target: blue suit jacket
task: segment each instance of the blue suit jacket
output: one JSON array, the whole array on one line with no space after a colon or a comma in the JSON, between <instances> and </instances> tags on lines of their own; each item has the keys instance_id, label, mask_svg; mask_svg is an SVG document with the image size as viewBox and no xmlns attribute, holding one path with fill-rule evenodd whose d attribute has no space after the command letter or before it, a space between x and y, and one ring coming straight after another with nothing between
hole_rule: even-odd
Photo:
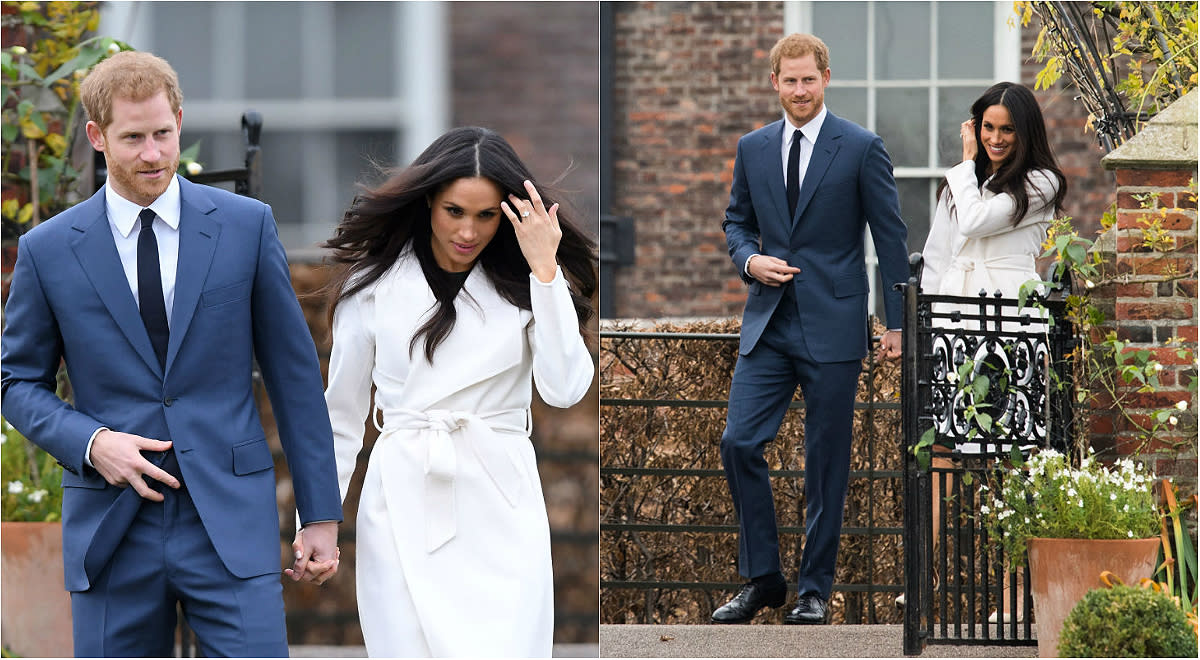
<instances>
[{"instance_id":1,"label":"blue suit jacket","mask_svg":"<svg viewBox=\"0 0 1200 660\"><path fill-rule=\"evenodd\" d=\"M786 123L782 119L746 135L739 140L729 203L723 225L731 258L743 279L750 284L741 330L740 354L752 351L778 304L792 298L782 295L787 288L766 286L745 274L746 259L756 253L774 256L801 270L792 281L802 334L814 359L824 362L855 360L865 357L868 343L866 324L869 287L864 256L864 226L870 226L880 266L888 327L900 328L902 301L892 285L907 279L906 228L902 220L890 159L879 137L853 123L828 113L817 139L802 185L795 216L788 217L781 144Z\"/></svg>"},{"instance_id":2,"label":"blue suit jacket","mask_svg":"<svg viewBox=\"0 0 1200 660\"><path fill-rule=\"evenodd\" d=\"M252 384L252 358L256 356L268 389L302 522L342 519L330 428L316 352L290 282L290 274L270 209L262 202L180 179L181 213L177 277L165 371L159 366L117 253L107 218L103 191L31 230L21 238L6 311L2 359L3 415L15 427L64 465L63 532L66 589L88 590L91 577L84 571L84 557L109 507L120 491L83 463L86 444L98 426L172 442L187 487L212 542L226 567L239 578L281 571L279 521L273 461L255 405ZM54 394L60 360L64 358L74 395L73 407Z\"/></svg>"}]
</instances>

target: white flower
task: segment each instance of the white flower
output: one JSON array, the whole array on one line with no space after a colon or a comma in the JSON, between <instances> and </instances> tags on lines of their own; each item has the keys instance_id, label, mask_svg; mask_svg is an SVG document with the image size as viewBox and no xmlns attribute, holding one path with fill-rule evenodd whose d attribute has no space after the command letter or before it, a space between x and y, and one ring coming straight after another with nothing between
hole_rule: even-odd
<instances>
[{"instance_id":1,"label":"white flower","mask_svg":"<svg viewBox=\"0 0 1200 660\"><path fill-rule=\"evenodd\" d=\"M111 43L107 49L110 54L115 54L121 51L120 45L116 43Z\"/></svg>"},{"instance_id":2,"label":"white flower","mask_svg":"<svg viewBox=\"0 0 1200 660\"><path fill-rule=\"evenodd\" d=\"M20 481L12 481L8 483L8 492L14 494L18 494L24 491L24 484Z\"/></svg>"},{"instance_id":3,"label":"white flower","mask_svg":"<svg viewBox=\"0 0 1200 660\"><path fill-rule=\"evenodd\" d=\"M194 161L187 163L186 168L188 174L193 176L199 174L204 170L201 164Z\"/></svg>"},{"instance_id":4,"label":"white flower","mask_svg":"<svg viewBox=\"0 0 1200 660\"><path fill-rule=\"evenodd\" d=\"M11 54L18 56L26 54L28 52L26 48L20 45L16 45L11 48Z\"/></svg>"},{"instance_id":5,"label":"white flower","mask_svg":"<svg viewBox=\"0 0 1200 660\"><path fill-rule=\"evenodd\" d=\"M1178 424L1178 418L1173 415L1168 418L1169 425L1170 424L1173 426Z\"/></svg>"},{"instance_id":6,"label":"white flower","mask_svg":"<svg viewBox=\"0 0 1200 660\"><path fill-rule=\"evenodd\" d=\"M1161 372L1163 369L1163 365L1160 363L1156 362L1153 367L1155 372Z\"/></svg>"},{"instance_id":7,"label":"white flower","mask_svg":"<svg viewBox=\"0 0 1200 660\"><path fill-rule=\"evenodd\" d=\"M1067 492L1068 497L1074 497L1078 494L1076 490L1072 487L1068 487Z\"/></svg>"},{"instance_id":8,"label":"white flower","mask_svg":"<svg viewBox=\"0 0 1200 660\"><path fill-rule=\"evenodd\" d=\"M1188 406L1187 400L1182 400L1177 403L1175 407L1181 411L1187 410Z\"/></svg>"},{"instance_id":9,"label":"white flower","mask_svg":"<svg viewBox=\"0 0 1200 660\"><path fill-rule=\"evenodd\" d=\"M1123 508L1123 512L1128 513L1130 508L1128 504L1125 504Z\"/></svg>"},{"instance_id":10,"label":"white flower","mask_svg":"<svg viewBox=\"0 0 1200 660\"><path fill-rule=\"evenodd\" d=\"M1091 289L1095 287L1095 283L1092 280L1088 279L1085 282L1085 284L1086 288Z\"/></svg>"},{"instance_id":11,"label":"white flower","mask_svg":"<svg viewBox=\"0 0 1200 660\"><path fill-rule=\"evenodd\" d=\"M1078 507L1082 508L1084 507L1084 503L1082 499L1079 499L1077 503Z\"/></svg>"},{"instance_id":12,"label":"white flower","mask_svg":"<svg viewBox=\"0 0 1200 660\"><path fill-rule=\"evenodd\" d=\"M986 515L990 513L990 508L986 505L981 505L980 510L981 513Z\"/></svg>"},{"instance_id":13,"label":"white flower","mask_svg":"<svg viewBox=\"0 0 1200 660\"><path fill-rule=\"evenodd\" d=\"M1127 533L1127 537L1130 538L1134 538L1134 534L1132 530L1129 530Z\"/></svg>"},{"instance_id":14,"label":"white flower","mask_svg":"<svg viewBox=\"0 0 1200 660\"><path fill-rule=\"evenodd\" d=\"M1110 496L1110 500L1114 501L1117 500L1117 496L1116 493L1111 493Z\"/></svg>"},{"instance_id":15,"label":"white flower","mask_svg":"<svg viewBox=\"0 0 1200 660\"><path fill-rule=\"evenodd\" d=\"M44 489L39 489L29 494L28 498L31 502L36 503L40 503L49 493Z\"/></svg>"},{"instance_id":16,"label":"white flower","mask_svg":"<svg viewBox=\"0 0 1200 660\"><path fill-rule=\"evenodd\" d=\"M1027 524L1031 523L1031 521L1029 517L1027 516L1025 517L1024 518L1024 522Z\"/></svg>"}]
</instances>

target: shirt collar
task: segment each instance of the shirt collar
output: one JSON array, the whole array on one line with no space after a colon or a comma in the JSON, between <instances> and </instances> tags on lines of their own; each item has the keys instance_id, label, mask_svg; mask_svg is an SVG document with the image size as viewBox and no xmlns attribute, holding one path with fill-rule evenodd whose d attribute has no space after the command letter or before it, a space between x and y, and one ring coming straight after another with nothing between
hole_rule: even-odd
<instances>
[{"instance_id":1,"label":"shirt collar","mask_svg":"<svg viewBox=\"0 0 1200 660\"><path fill-rule=\"evenodd\" d=\"M795 130L799 128L804 136L808 138L811 144L815 144L817 138L825 120L827 115L827 108L823 103L821 108L817 115L802 127L795 126L785 114L784 119L788 128L787 135L785 135L785 143L789 145Z\"/></svg>"},{"instance_id":2,"label":"shirt collar","mask_svg":"<svg viewBox=\"0 0 1200 660\"><path fill-rule=\"evenodd\" d=\"M128 238L138 221L138 217L143 207L126 199L119 194L106 181L105 188L106 209L110 221L124 237ZM177 177L173 177L167 188L148 208L152 209L171 229L178 230L181 211L181 203L180 188Z\"/></svg>"}]
</instances>

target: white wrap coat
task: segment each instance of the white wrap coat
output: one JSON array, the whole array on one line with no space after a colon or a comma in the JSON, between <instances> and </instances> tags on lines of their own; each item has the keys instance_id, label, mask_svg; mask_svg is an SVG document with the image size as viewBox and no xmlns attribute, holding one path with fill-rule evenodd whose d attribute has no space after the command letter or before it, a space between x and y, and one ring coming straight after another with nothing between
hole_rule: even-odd
<instances>
[{"instance_id":1,"label":"white wrap coat","mask_svg":"<svg viewBox=\"0 0 1200 660\"><path fill-rule=\"evenodd\" d=\"M356 531L356 582L361 626L370 656L551 656L553 628L553 588L548 521L530 436L529 411L534 380L545 403L564 408L581 400L594 380L594 365L581 335L562 269L549 284L530 276L532 311L520 309L500 297L481 266L473 269L455 300L457 323L428 363L422 338L409 350L410 340L436 303L411 249L378 281L340 303L335 314L326 398L331 416L341 494L344 500L363 440L363 422L370 413L381 434L372 451L360 500ZM376 385L375 408L369 412L371 384Z\"/></svg>"},{"instance_id":2,"label":"white wrap coat","mask_svg":"<svg viewBox=\"0 0 1200 660\"><path fill-rule=\"evenodd\" d=\"M977 181L973 161L964 161L945 172L948 185L939 198L933 221L923 252L924 262L921 286L925 293L974 297L982 289L990 295L998 289L1007 297L1016 297L1021 285L1028 280L1038 278L1035 265L1055 210L1052 202L1057 192L1058 182L1052 173L1042 170L1030 171L1026 184L1029 206L1026 215L1014 224L1015 199L1007 193L995 194Z\"/></svg>"}]
</instances>

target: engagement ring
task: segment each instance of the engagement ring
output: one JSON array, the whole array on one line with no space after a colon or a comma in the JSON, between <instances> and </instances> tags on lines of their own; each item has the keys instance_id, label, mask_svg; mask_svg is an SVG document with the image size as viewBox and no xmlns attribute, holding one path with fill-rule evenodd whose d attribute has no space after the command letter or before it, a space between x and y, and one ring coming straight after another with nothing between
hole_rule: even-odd
<instances>
[{"instance_id":1,"label":"engagement ring","mask_svg":"<svg viewBox=\"0 0 1200 660\"><path fill-rule=\"evenodd\" d=\"M522 218L526 218L530 216L530 212L529 211L525 211L521 213Z\"/></svg>"}]
</instances>

